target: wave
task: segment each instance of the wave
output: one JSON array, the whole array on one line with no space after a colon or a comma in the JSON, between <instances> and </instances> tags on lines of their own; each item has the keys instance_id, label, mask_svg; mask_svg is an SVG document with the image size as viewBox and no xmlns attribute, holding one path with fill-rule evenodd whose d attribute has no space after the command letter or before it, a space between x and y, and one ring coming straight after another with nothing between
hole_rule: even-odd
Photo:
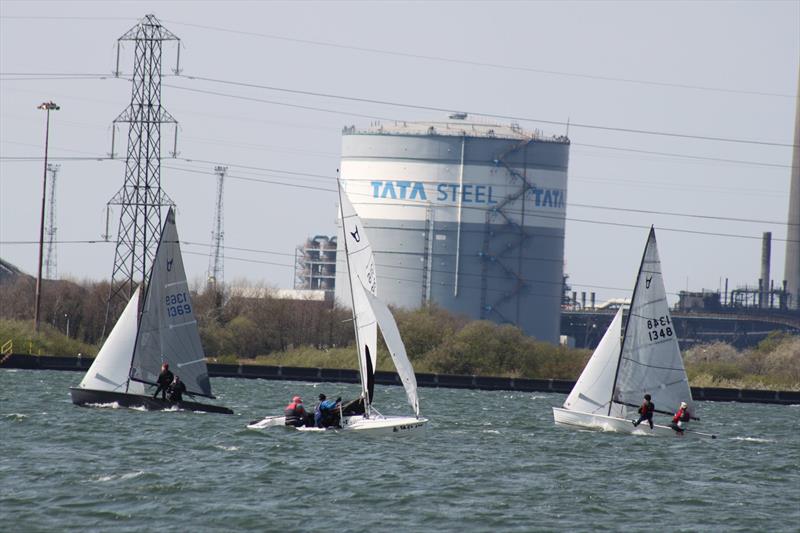
<instances>
[{"instance_id":1,"label":"wave","mask_svg":"<svg viewBox=\"0 0 800 533\"><path fill-rule=\"evenodd\" d=\"M731 440L735 440L748 442L769 443L775 443L776 441L777 440L752 437L732 437Z\"/></svg>"},{"instance_id":2,"label":"wave","mask_svg":"<svg viewBox=\"0 0 800 533\"><path fill-rule=\"evenodd\" d=\"M238 451L240 447L234 446L214 445L214 447L225 451Z\"/></svg>"},{"instance_id":3,"label":"wave","mask_svg":"<svg viewBox=\"0 0 800 533\"><path fill-rule=\"evenodd\" d=\"M93 480L97 482L106 482L119 480L120 481L124 481L136 478L144 474L144 471L137 471L135 472L131 472L119 475L114 475L116 474L102 476Z\"/></svg>"},{"instance_id":4,"label":"wave","mask_svg":"<svg viewBox=\"0 0 800 533\"><path fill-rule=\"evenodd\" d=\"M13 421L21 421L27 418L29 416L24 414L18 413L10 413L5 415L4 414L3 418Z\"/></svg>"},{"instance_id":5,"label":"wave","mask_svg":"<svg viewBox=\"0 0 800 533\"><path fill-rule=\"evenodd\" d=\"M121 408L120 404L118 402L114 401L115 402L103 403L87 403L86 405L91 407L98 408L102 408L117 409Z\"/></svg>"}]
</instances>

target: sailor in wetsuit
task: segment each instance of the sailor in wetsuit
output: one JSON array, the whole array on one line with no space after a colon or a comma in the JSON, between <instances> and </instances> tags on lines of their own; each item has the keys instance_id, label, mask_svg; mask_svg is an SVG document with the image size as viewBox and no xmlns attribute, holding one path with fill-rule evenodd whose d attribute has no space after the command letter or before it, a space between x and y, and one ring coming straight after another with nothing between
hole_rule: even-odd
<instances>
[{"instance_id":1,"label":"sailor in wetsuit","mask_svg":"<svg viewBox=\"0 0 800 533\"><path fill-rule=\"evenodd\" d=\"M166 396L169 389L174 379L174 375L172 373L169 369L169 364L165 362L162 366L162 370L157 379L157 388L153 398L157 398L159 392L161 392L163 400L166 400Z\"/></svg>"},{"instance_id":2,"label":"sailor in wetsuit","mask_svg":"<svg viewBox=\"0 0 800 533\"><path fill-rule=\"evenodd\" d=\"M180 380L179 376L175 375L174 380L169 389L169 397L170 401L174 402L178 402L182 401L182 394L186 392L186 385Z\"/></svg>"}]
</instances>

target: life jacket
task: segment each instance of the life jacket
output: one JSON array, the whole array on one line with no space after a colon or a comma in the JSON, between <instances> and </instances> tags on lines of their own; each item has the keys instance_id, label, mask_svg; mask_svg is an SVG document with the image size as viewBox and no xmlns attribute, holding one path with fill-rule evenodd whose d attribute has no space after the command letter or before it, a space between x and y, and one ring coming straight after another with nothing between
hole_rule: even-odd
<instances>
[{"instance_id":1,"label":"life jacket","mask_svg":"<svg viewBox=\"0 0 800 533\"><path fill-rule=\"evenodd\" d=\"M285 417L285 425L296 425L302 422L305 411L303 405L299 403L291 402L293 403L288 404L284 411Z\"/></svg>"},{"instance_id":2,"label":"life jacket","mask_svg":"<svg viewBox=\"0 0 800 533\"><path fill-rule=\"evenodd\" d=\"M639 413L644 416L646 416L653 413L655 409L654 404L652 401L648 402L649 401L644 401L641 405L639 409Z\"/></svg>"},{"instance_id":3,"label":"life jacket","mask_svg":"<svg viewBox=\"0 0 800 533\"><path fill-rule=\"evenodd\" d=\"M673 416L672 422L677 424L679 422L687 422L691 419L690 414L687 408L680 408L677 413Z\"/></svg>"}]
</instances>

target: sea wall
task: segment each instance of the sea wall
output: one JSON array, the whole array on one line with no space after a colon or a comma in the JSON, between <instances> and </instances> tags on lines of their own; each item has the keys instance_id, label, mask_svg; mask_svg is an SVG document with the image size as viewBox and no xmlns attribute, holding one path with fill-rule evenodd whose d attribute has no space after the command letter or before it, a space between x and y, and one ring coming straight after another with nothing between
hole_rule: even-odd
<instances>
[{"instance_id":1,"label":"sea wall","mask_svg":"<svg viewBox=\"0 0 800 533\"><path fill-rule=\"evenodd\" d=\"M574 381L561 380L493 377L416 373L418 387L431 387L529 392L552 392L568 394L574 385ZM358 383L359 378L357 370L235 364L208 363L210 377L329 382ZM800 404L800 391L784 391L698 387L692 387L692 395L695 400L779 404ZM0 368L11 369L86 371L94 359L86 357L43 356L21 354L11 354L0 361ZM397 373L380 371L375 374L376 383L384 385L402 385Z\"/></svg>"}]
</instances>

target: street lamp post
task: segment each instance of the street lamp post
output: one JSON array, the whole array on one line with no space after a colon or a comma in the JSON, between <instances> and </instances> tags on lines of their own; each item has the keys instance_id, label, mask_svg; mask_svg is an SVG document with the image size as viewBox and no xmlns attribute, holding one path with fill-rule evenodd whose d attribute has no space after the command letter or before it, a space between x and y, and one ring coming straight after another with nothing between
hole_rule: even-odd
<instances>
[{"instance_id":1,"label":"street lamp post","mask_svg":"<svg viewBox=\"0 0 800 533\"><path fill-rule=\"evenodd\" d=\"M65 313L66 325L66 337L69 337L69 331L70 321L69 314Z\"/></svg>"},{"instance_id":2,"label":"street lamp post","mask_svg":"<svg viewBox=\"0 0 800 533\"><path fill-rule=\"evenodd\" d=\"M42 279L43 245L45 213L45 203L47 175L48 152L49 134L49 119L51 110L60 110L59 106L53 102L49 101L43 103L37 107L37 109L46 110L47 115L46 122L45 148L43 182L41 209L40 234L39 245L38 270L35 293L35 301L34 320L35 332L39 332L41 291Z\"/></svg>"}]
</instances>

